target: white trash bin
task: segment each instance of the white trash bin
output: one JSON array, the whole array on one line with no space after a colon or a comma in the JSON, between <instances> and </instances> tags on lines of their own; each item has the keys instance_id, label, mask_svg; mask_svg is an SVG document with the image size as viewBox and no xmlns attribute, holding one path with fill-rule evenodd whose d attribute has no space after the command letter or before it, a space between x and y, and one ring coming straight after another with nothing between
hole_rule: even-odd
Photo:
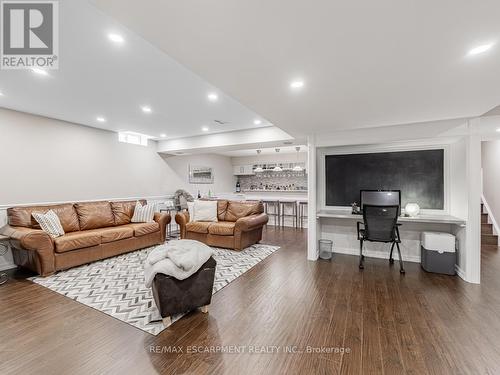
<instances>
[{"instance_id":1,"label":"white trash bin","mask_svg":"<svg viewBox=\"0 0 500 375\"><path fill-rule=\"evenodd\" d=\"M329 260L333 259L332 258L333 246L333 241L325 239L320 239L319 242L319 255L320 259Z\"/></svg>"},{"instance_id":2,"label":"white trash bin","mask_svg":"<svg viewBox=\"0 0 500 375\"><path fill-rule=\"evenodd\" d=\"M425 271L430 272L451 275L455 275L456 254L455 237L454 235L448 233L434 232L422 232L421 237L421 266Z\"/></svg>"}]
</instances>

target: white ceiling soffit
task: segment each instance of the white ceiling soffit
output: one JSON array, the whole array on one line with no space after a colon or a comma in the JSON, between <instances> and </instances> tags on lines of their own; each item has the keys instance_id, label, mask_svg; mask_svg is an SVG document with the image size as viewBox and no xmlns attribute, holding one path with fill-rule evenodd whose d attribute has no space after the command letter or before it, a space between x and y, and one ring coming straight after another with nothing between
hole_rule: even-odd
<instances>
[{"instance_id":1,"label":"white ceiling soffit","mask_svg":"<svg viewBox=\"0 0 500 375\"><path fill-rule=\"evenodd\" d=\"M455 119L449 120L415 123L392 126L386 126L374 128L367 128L347 130L325 133L316 136L315 143L318 147L326 146L349 145L372 144L396 142L404 140L435 139L456 138L468 134L467 119Z\"/></svg>"},{"instance_id":2,"label":"white ceiling soffit","mask_svg":"<svg viewBox=\"0 0 500 375\"><path fill-rule=\"evenodd\" d=\"M221 151L217 152L217 154L231 157L254 156L259 156L257 155L266 156L270 155L273 156L277 155L276 148L280 149L278 155L296 155L297 153L296 147L300 147L300 153L307 153L308 149L306 145L302 144L298 144L291 146L279 146L267 148L257 148L261 151L258 155L257 150L258 149L254 148L241 150Z\"/></svg>"},{"instance_id":3,"label":"white ceiling soffit","mask_svg":"<svg viewBox=\"0 0 500 375\"><path fill-rule=\"evenodd\" d=\"M296 135L330 130L401 124L478 116L498 104L500 93L500 2L496 0L474 1L436 0L406 1L396 0L362 1L317 0L313 2L298 0L220 0L216 1L130 0L92 0L102 9L178 61L291 134ZM467 55L470 50L485 43L495 44L488 52L474 56ZM304 79L304 88L293 92L289 89L290 80Z\"/></svg>"},{"instance_id":4,"label":"white ceiling soffit","mask_svg":"<svg viewBox=\"0 0 500 375\"><path fill-rule=\"evenodd\" d=\"M160 153L177 155L189 153L191 154L211 152L218 153L222 151L240 150L253 148L278 147L304 143L304 139L295 139L277 127L264 127L266 128L253 129L215 134L210 134L199 136L168 140L162 140L158 142L157 151Z\"/></svg>"},{"instance_id":5,"label":"white ceiling soffit","mask_svg":"<svg viewBox=\"0 0 500 375\"><path fill-rule=\"evenodd\" d=\"M28 70L0 70L0 106L7 108L114 131L127 130L158 137L164 133L168 139L203 134L205 125L211 133L269 126L269 122L227 95L215 85L204 80L154 46L101 11L87 0L59 0L60 16L60 55L59 70L49 71L49 76L39 76ZM113 43L108 36L111 32L123 37L124 43ZM213 92L218 93L218 101L210 102L206 96ZM141 106L150 106L151 113L143 113ZM107 122L98 122L96 118L102 116ZM226 122L222 126L213 120ZM261 120L261 124L254 124L254 120Z\"/></svg>"},{"instance_id":6,"label":"white ceiling soffit","mask_svg":"<svg viewBox=\"0 0 500 375\"><path fill-rule=\"evenodd\" d=\"M486 117L493 116L500 116L500 105L490 110L484 114L482 115Z\"/></svg>"}]
</instances>

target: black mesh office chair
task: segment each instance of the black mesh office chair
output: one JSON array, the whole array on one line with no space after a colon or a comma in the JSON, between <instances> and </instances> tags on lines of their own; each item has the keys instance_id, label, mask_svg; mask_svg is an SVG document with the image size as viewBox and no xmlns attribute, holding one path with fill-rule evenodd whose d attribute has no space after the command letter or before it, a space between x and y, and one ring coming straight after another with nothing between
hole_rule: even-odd
<instances>
[{"instance_id":1,"label":"black mesh office chair","mask_svg":"<svg viewBox=\"0 0 500 375\"><path fill-rule=\"evenodd\" d=\"M364 241L389 243L392 243L390 254L390 264L394 264L393 254L394 246L396 245L398 251L400 266L400 272L405 273L399 244L401 243L397 219L398 221L399 206L395 205L393 206L363 205L363 218L364 222L357 222L358 238L360 242L360 253L359 268L363 270L364 266L363 263L364 259L363 250L363 245ZM360 228L362 224L364 228Z\"/></svg>"}]
</instances>

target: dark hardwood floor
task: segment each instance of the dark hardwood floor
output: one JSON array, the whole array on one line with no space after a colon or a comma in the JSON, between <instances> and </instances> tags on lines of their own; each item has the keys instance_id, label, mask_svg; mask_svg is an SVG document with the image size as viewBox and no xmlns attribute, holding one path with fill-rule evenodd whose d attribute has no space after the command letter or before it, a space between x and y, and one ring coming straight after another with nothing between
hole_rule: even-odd
<instances>
[{"instance_id":1,"label":"dark hardwood floor","mask_svg":"<svg viewBox=\"0 0 500 375\"><path fill-rule=\"evenodd\" d=\"M428 274L421 270L418 264L406 263L406 275L400 275L397 265L390 267L387 261L367 258L364 271L358 271L358 257L336 254L333 261L308 262L305 258L306 231L267 229L264 243L279 244L282 248L215 295L208 315L197 312L189 314L156 337L28 281L19 273L0 289L0 373L9 374L286 374L500 374L500 255L497 246L483 246L483 282L481 286L464 283L460 278ZM245 353L188 353L193 347L211 349L245 347ZM269 346L279 346L279 353L248 353L250 347ZM322 348L345 348L344 352L316 352ZM303 353L283 353L285 347L298 350ZM313 353L305 352L308 346L315 348Z\"/></svg>"}]
</instances>

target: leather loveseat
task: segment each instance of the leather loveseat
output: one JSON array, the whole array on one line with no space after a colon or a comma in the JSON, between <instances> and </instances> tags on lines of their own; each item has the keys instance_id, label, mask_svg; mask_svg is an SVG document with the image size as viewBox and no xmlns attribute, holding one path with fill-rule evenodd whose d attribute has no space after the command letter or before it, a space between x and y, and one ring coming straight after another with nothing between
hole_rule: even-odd
<instances>
[{"instance_id":1,"label":"leather loveseat","mask_svg":"<svg viewBox=\"0 0 500 375\"><path fill-rule=\"evenodd\" d=\"M154 222L150 223L131 223L136 201L124 201L118 202L100 201L96 202L73 203L45 206L14 207L7 210L8 224L0 229L0 234L9 236L15 264L31 269L43 276L47 276L57 271L88 263L143 248L163 243L166 239L166 227L170 220L170 215L166 213L155 213ZM60 220L65 233L62 237L53 238L48 234L40 229L39 225L32 216L33 212L46 212L51 209L56 213ZM145 200L140 202L145 205Z\"/></svg>"},{"instance_id":2,"label":"leather loveseat","mask_svg":"<svg viewBox=\"0 0 500 375\"><path fill-rule=\"evenodd\" d=\"M190 239L197 240L211 246L240 250L259 242L262 238L262 230L268 221L268 216L264 212L262 201L241 201L217 200L218 218L218 222L190 221L189 212L185 211L177 213L175 219L180 227L180 234L182 239Z\"/></svg>"}]
</instances>

